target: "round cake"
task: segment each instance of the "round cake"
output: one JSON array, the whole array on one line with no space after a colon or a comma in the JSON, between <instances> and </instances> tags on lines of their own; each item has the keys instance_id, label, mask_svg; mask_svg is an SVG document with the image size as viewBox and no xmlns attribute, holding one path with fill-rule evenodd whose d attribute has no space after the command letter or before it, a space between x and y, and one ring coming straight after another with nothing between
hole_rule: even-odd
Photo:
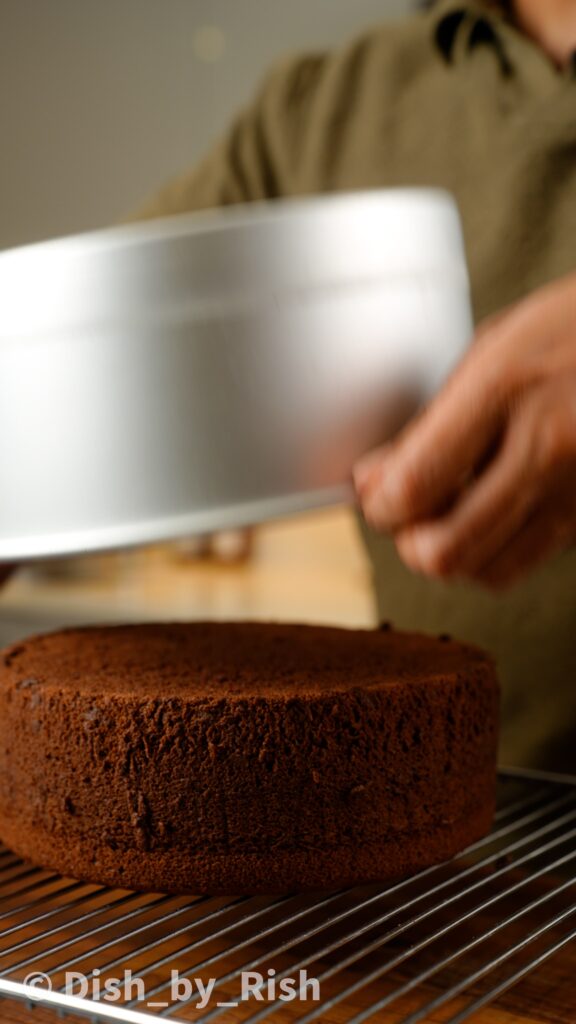
<instances>
[{"instance_id":1,"label":"round cake","mask_svg":"<svg viewBox=\"0 0 576 1024\"><path fill-rule=\"evenodd\" d=\"M67 630L30 639L2 652L0 674L0 839L14 851L37 864L80 879L126 888L184 893L269 893L394 880L449 857L489 831L494 809L499 685L492 660L479 650L450 640L394 632L267 624L180 623Z\"/></svg>"}]
</instances>

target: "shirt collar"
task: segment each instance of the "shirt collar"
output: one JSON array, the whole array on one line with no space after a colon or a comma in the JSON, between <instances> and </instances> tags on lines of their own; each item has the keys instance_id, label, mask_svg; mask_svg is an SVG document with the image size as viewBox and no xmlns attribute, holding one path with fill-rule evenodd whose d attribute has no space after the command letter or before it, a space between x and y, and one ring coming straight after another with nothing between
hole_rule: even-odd
<instances>
[{"instance_id":1,"label":"shirt collar","mask_svg":"<svg viewBox=\"0 0 576 1024\"><path fill-rule=\"evenodd\" d=\"M437 0L431 12L435 42L447 63L455 63L464 58L479 46L490 46L498 57L503 74L509 75L514 73L514 48L511 44L511 37L516 31L511 21L505 0L494 0L489 5L481 0ZM568 78L576 79L576 51L571 60L562 73Z\"/></svg>"},{"instance_id":2,"label":"shirt collar","mask_svg":"<svg viewBox=\"0 0 576 1024\"><path fill-rule=\"evenodd\" d=\"M434 36L436 43L447 62L454 63L480 46L490 46L498 57L504 74L510 74L513 70L510 56L507 50L504 36L506 15L504 5L496 4L488 6L479 0L438 0L431 12Z\"/></svg>"}]
</instances>

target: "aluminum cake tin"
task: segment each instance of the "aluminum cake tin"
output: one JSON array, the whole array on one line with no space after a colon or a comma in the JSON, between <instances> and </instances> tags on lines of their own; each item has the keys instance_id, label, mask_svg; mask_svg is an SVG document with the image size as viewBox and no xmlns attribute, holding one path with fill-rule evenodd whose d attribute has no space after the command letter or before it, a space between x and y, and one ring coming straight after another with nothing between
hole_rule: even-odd
<instances>
[{"instance_id":1,"label":"aluminum cake tin","mask_svg":"<svg viewBox=\"0 0 576 1024\"><path fill-rule=\"evenodd\" d=\"M397 189L260 204L162 219L0 252L0 561L16 561L123 547L245 524L351 499L351 468L359 455L392 435L437 390L468 345L472 330L468 279L458 212L449 194L437 190Z\"/></svg>"}]
</instances>

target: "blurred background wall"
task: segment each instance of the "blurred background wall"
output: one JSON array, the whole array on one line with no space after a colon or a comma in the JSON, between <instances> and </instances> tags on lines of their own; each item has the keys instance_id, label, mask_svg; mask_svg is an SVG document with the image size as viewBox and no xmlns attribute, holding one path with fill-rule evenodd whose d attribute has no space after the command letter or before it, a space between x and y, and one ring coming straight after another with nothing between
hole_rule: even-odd
<instances>
[{"instance_id":1,"label":"blurred background wall","mask_svg":"<svg viewBox=\"0 0 576 1024\"><path fill-rule=\"evenodd\" d=\"M224 126L232 113L247 99L266 66L279 54L335 44L367 26L409 11L413 0L0 0L0 248L110 223L135 206L167 178L191 165Z\"/></svg>"}]
</instances>

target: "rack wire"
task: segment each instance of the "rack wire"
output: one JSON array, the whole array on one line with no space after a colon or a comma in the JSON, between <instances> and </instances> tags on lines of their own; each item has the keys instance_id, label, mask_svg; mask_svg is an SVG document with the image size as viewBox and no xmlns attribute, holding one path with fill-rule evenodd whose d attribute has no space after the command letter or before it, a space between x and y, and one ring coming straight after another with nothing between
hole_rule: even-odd
<instances>
[{"instance_id":1,"label":"rack wire","mask_svg":"<svg viewBox=\"0 0 576 1024\"><path fill-rule=\"evenodd\" d=\"M392 1024L416 1024L441 1019L448 1024L460 1024L536 975L539 967L552 958L570 957L567 970L576 973L576 858L576 779L540 773L504 770L500 773L498 810L492 832L449 863L429 868L393 886L372 886L314 895L296 894L278 897L196 898L134 893L89 885L34 868L0 846L0 998L25 1002L33 1022L35 1006L52 1008L55 1017L147 1024L151 1022L279 1022L358 1024L370 1020ZM572 1017L576 1022L576 990Z\"/></svg>"}]
</instances>

